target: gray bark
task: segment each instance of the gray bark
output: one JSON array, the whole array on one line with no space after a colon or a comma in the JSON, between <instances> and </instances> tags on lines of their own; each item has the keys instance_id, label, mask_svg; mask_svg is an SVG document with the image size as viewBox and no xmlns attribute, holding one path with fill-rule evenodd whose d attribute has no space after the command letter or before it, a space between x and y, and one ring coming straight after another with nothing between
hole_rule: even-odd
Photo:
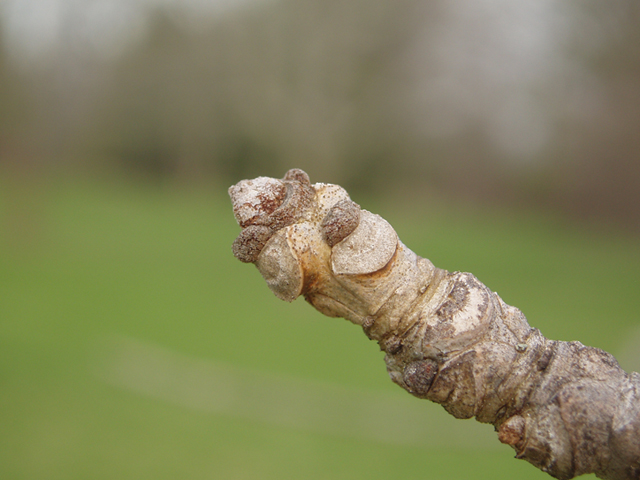
<instances>
[{"instance_id":1,"label":"gray bark","mask_svg":"<svg viewBox=\"0 0 640 480\"><path fill-rule=\"evenodd\" d=\"M254 263L275 295L289 302L301 295L320 312L333 317L343 317L358 325L386 352L385 360L391 380L413 395L439 403L456 418L471 418L494 425L500 441L513 447L517 458L524 459L558 479L568 479L591 472L606 480L640 479L640 374L624 372L611 354L579 343L549 340L529 325L521 311L509 305L470 274L441 270L403 245L392 228L383 218L360 208L339 185L311 184L303 170L289 170L282 180L263 177L242 181L229 189L235 216L243 230L233 244L234 255L243 262Z\"/></svg>"}]
</instances>

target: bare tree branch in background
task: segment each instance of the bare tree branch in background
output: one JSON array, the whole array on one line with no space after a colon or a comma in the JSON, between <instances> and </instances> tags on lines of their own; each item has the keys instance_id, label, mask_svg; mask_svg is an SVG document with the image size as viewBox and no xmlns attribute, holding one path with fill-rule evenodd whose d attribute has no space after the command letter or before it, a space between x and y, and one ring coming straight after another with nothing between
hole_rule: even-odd
<instances>
[{"instance_id":1,"label":"bare tree branch in background","mask_svg":"<svg viewBox=\"0 0 640 480\"><path fill-rule=\"evenodd\" d=\"M640 136L637 129L640 124L640 31L637 27L640 22L640 3L630 0L624 0L607 6L597 1L582 2L572 6L572 35L566 39L563 48L573 53L572 63L568 67L579 72L575 83L566 86L567 99L564 103L564 123L559 130L563 141L558 143L547 171L551 184L563 182L566 188L548 190L542 200L584 217L613 219L635 230L640 227Z\"/></svg>"},{"instance_id":2,"label":"bare tree branch in background","mask_svg":"<svg viewBox=\"0 0 640 480\"><path fill-rule=\"evenodd\" d=\"M148 40L120 62L105 104L106 123L97 133L133 166L146 156L158 157L162 151L166 157L158 159L161 168L207 170L235 177L269 169L280 170L298 159L318 174L345 177L361 170L344 159L351 158L357 165L369 161L376 150L399 132L391 126L400 115L390 98L393 94L388 73L414 34L414 1L358 0L354 1L292 2L288 1L269 3L219 19L209 28L197 33L182 30L177 16L156 12Z\"/></svg>"}]
</instances>

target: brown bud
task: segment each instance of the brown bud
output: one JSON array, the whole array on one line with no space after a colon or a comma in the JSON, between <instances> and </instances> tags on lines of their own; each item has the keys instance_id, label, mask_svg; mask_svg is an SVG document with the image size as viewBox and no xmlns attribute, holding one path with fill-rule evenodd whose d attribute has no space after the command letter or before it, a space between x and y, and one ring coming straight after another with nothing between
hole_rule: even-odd
<instances>
[{"instance_id":1,"label":"brown bud","mask_svg":"<svg viewBox=\"0 0 640 480\"><path fill-rule=\"evenodd\" d=\"M405 367L403 374L403 380L409 392L419 397L423 397L426 396L437 373L438 369L437 363L433 360L429 359L417 361L412 362Z\"/></svg>"},{"instance_id":2,"label":"brown bud","mask_svg":"<svg viewBox=\"0 0 640 480\"><path fill-rule=\"evenodd\" d=\"M344 199L335 204L329 211L321 224L321 228L325 239L328 245L332 247L343 240L357 228L360 220L360 206L348 199Z\"/></svg>"},{"instance_id":3,"label":"brown bud","mask_svg":"<svg viewBox=\"0 0 640 480\"><path fill-rule=\"evenodd\" d=\"M241 232L235 240L232 247L233 253L236 258L245 263L254 263L257 259L264 246L272 235L272 231L268 227L255 225L250 225Z\"/></svg>"},{"instance_id":4,"label":"brown bud","mask_svg":"<svg viewBox=\"0 0 640 480\"><path fill-rule=\"evenodd\" d=\"M285 200L287 189L286 184L279 180L265 177L259 177L252 180L244 180L229 188L229 194L232 200L234 215L240 226L244 228L250 225L265 225L269 216L281 206Z\"/></svg>"},{"instance_id":5,"label":"brown bud","mask_svg":"<svg viewBox=\"0 0 640 480\"><path fill-rule=\"evenodd\" d=\"M286 196L282 205L271 214L268 220L265 224L271 227L275 231L295 223L312 204L315 197L315 189L310 184L307 174L301 170L294 169L289 171L285 177L284 182L286 186ZM299 173L290 174L293 170L297 170Z\"/></svg>"},{"instance_id":6,"label":"brown bud","mask_svg":"<svg viewBox=\"0 0 640 480\"><path fill-rule=\"evenodd\" d=\"M311 185L309 177L307 173L300 169L294 168L287 171L283 179L284 180L296 181L307 185Z\"/></svg>"},{"instance_id":7,"label":"brown bud","mask_svg":"<svg viewBox=\"0 0 640 480\"><path fill-rule=\"evenodd\" d=\"M514 415L501 424L498 431L498 437L500 442L513 446L517 446L523 440L526 423L524 418L519 415Z\"/></svg>"}]
</instances>

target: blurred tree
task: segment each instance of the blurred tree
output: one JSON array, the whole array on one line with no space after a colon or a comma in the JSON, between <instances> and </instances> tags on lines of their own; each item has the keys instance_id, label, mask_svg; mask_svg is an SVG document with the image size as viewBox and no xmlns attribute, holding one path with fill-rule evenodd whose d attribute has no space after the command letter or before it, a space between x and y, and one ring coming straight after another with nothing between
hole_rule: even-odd
<instances>
[{"instance_id":1,"label":"blurred tree","mask_svg":"<svg viewBox=\"0 0 640 480\"><path fill-rule=\"evenodd\" d=\"M640 118L639 79L638 5L627 0L605 10L597 1L516 5L508 0L469 2L365 0L281 0L250 4L196 21L180 5L157 7L149 13L146 31L119 56L96 58L84 47L72 14L65 26L66 37L42 64L28 71L29 100L36 114L29 125L29 138L51 157L89 163L99 158L154 179L218 177L223 183L259 175L276 176L294 165L306 169L316 179L341 183L351 189L417 193L431 189L468 199L541 204L576 214L612 217L640 228L640 148L636 127ZM14 99L2 83L0 101Z\"/></svg>"},{"instance_id":2,"label":"blurred tree","mask_svg":"<svg viewBox=\"0 0 640 480\"><path fill-rule=\"evenodd\" d=\"M575 51L584 70L585 83L579 91L565 129L566 136L559 148L560 167L549 165L548 172L554 187L549 198L560 206L582 216L613 219L635 230L640 230L640 32L640 4L632 0L625 0L605 7L597 2L585 2L576 7L578 12L571 48Z\"/></svg>"},{"instance_id":3,"label":"blurred tree","mask_svg":"<svg viewBox=\"0 0 640 480\"><path fill-rule=\"evenodd\" d=\"M9 162L11 155L8 151L17 148L17 137L20 129L25 127L28 109L25 100L25 93L21 87L20 77L10 60L8 53L3 42L4 37L2 29L2 24L0 22L0 164Z\"/></svg>"},{"instance_id":4,"label":"blurred tree","mask_svg":"<svg viewBox=\"0 0 640 480\"><path fill-rule=\"evenodd\" d=\"M325 1L301 2L286 1L245 10L219 19L211 28L200 32L186 29L180 16L159 11L154 15L147 40L119 63L116 75L105 101L106 123L98 130L105 145L128 165L163 174L208 171L234 178L262 173L278 172L291 165L306 167L321 178L342 178L354 174L362 161L383 166L389 161L378 154L380 150L392 151L383 144L399 134L390 120L395 117L388 75L410 36L412 1L357 0L352 2Z\"/></svg>"},{"instance_id":5,"label":"blurred tree","mask_svg":"<svg viewBox=\"0 0 640 480\"><path fill-rule=\"evenodd\" d=\"M39 166L30 137L33 114L32 106L28 100L28 88L25 84L26 76L17 69L3 43L2 23L0 23L0 243L2 247L16 250L27 249L39 238L42 227L42 186L38 170Z\"/></svg>"}]
</instances>

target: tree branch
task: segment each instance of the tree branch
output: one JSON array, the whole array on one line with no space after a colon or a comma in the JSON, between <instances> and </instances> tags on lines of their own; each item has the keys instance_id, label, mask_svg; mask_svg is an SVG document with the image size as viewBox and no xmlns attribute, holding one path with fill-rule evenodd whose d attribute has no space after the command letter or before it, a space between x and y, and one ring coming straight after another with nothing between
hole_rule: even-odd
<instances>
[{"instance_id":1,"label":"tree branch","mask_svg":"<svg viewBox=\"0 0 640 480\"><path fill-rule=\"evenodd\" d=\"M311 186L307 173L294 168L282 180L263 177L242 181L229 189L235 217L243 230L233 244L234 255L243 262L254 263L275 295L289 302L301 295L320 312L331 317L343 317L362 327L366 335L380 344L391 380L413 395L439 403L456 418L474 418L495 427L500 441L512 446L519 457L557 478L568 479L591 472L606 480L640 479L640 374L624 372L611 354L579 343L549 340L529 325L521 311L509 305L470 274L439 269L404 246L393 229L382 217L361 209L340 186L320 183Z\"/></svg>"}]
</instances>

